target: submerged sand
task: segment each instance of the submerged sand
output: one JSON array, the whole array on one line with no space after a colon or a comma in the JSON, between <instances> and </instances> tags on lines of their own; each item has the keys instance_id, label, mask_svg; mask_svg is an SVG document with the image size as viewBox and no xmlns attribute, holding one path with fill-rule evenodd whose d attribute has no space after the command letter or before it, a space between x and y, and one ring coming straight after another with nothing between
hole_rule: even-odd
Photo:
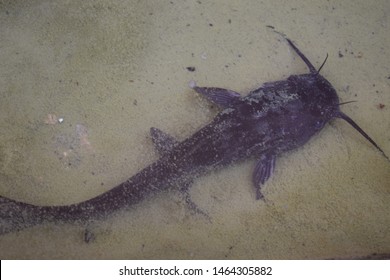
<instances>
[{"instance_id":1,"label":"submerged sand","mask_svg":"<svg viewBox=\"0 0 390 280\"><path fill-rule=\"evenodd\" d=\"M158 158L148 134L150 126L157 127L180 139L184 139L211 120L217 111L187 86L192 79L199 85L228 88L245 94L265 82L284 79L291 74L306 73L307 69L282 39L267 25L287 34L315 65L319 66L329 52L329 60L321 72L338 91L341 101L359 101L341 107L390 155L390 63L388 1L376 1L375 5L365 1L261 1L50 1L35 0L0 3L0 195L31 203L45 205L70 204L93 197L115 186ZM0 258L57 259L81 258L130 259L172 258L185 259L349 258L390 252L390 163L353 129L341 120L335 120L306 145L277 159L275 174L263 189L267 201L256 201L250 179L254 160L223 169L196 180L191 192L194 201L211 216L212 222L190 213L176 189L155 196L104 222L90 225L96 239L87 245L83 240L85 228L74 225L44 225L0 237Z\"/></svg>"}]
</instances>

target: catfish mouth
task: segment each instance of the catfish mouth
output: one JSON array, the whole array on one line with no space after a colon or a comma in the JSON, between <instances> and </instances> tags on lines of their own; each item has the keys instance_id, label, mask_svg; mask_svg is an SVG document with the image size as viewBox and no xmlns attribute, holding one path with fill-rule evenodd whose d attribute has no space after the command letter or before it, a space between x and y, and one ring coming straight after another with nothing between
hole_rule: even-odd
<instances>
[{"instance_id":1,"label":"catfish mouth","mask_svg":"<svg viewBox=\"0 0 390 280\"><path fill-rule=\"evenodd\" d=\"M335 117L340 118L344 120L348 123L364 137L379 151L380 151L385 158L390 162L390 159L385 153L376 143L365 131L361 128L348 116L342 112L341 111L337 111L334 116ZM351 101L347 103L353 102L354 101ZM347 104L346 103L342 103L345 104Z\"/></svg>"},{"instance_id":2,"label":"catfish mouth","mask_svg":"<svg viewBox=\"0 0 390 280\"><path fill-rule=\"evenodd\" d=\"M326 62L328 57L328 53L324 61L321 65L318 70L317 70L301 51L296 47L290 39L289 39L282 33L274 31L279 34L286 39L289 44L298 55L302 59L309 69L310 72L309 75L313 75L317 80L321 77L325 82L322 83L328 84L328 88L331 89L331 92L334 92L337 102L335 109L340 105L346 104L355 101L351 101L340 103L338 103L338 98L336 93L330 83L324 78L319 74L321 69L322 69ZM339 110L338 109L333 113L331 113L331 116L343 119L347 122L362 135L379 151L380 151L385 158L390 162L390 159L378 145L370 138L366 132L362 129L348 116Z\"/></svg>"}]
</instances>

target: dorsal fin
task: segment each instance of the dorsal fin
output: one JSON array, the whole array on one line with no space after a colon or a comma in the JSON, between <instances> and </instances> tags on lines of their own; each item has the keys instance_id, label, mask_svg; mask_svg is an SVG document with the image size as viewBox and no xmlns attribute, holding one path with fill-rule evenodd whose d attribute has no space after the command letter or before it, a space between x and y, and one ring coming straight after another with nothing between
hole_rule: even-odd
<instances>
[{"instance_id":1,"label":"dorsal fin","mask_svg":"<svg viewBox=\"0 0 390 280\"><path fill-rule=\"evenodd\" d=\"M193 89L204 96L212 102L217 105L223 108L227 108L230 107L240 101L241 96L240 94L232 90L222 88L212 87L200 87L194 86Z\"/></svg>"}]
</instances>

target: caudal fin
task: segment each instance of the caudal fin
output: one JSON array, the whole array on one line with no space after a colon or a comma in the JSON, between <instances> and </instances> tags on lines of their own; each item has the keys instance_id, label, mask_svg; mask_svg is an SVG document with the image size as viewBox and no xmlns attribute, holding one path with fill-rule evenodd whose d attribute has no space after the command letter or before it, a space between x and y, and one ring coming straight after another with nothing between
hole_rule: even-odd
<instances>
[{"instance_id":1,"label":"caudal fin","mask_svg":"<svg viewBox=\"0 0 390 280\"><path fill-rule=\"evenodd\" d=\"M41 207L21 202L19 202L0 196L0 235L19 230L39 224L44 220L41 214Z\"/></svg>"}]
</instances>

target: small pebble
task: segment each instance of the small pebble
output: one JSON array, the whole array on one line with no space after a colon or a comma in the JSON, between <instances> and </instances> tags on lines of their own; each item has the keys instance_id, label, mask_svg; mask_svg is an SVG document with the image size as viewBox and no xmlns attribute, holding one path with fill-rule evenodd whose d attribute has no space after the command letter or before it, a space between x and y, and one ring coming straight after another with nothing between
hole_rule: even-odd
<instances>
[{"instance_id":1,"label":"small pebble","mask_svg":"<svg viewBox=\"0 0 390 280\"><path fill-rule=\"evenodd\" d=\"M196 87L196 82L193 80L191 80L188 85L189 85L190 88L192 88Z\"/></svg>"},{"instance_id":2,"label":"small pebble","mask_svg":"<svg viewBox=\"0 0 390 280\"><path fill-rule=\"evenodd\" d=\"M187 70L191 72L193 72L197 69L195 67L189 66L191 67L186 67Z\"/></svg>"}]
</instances>

